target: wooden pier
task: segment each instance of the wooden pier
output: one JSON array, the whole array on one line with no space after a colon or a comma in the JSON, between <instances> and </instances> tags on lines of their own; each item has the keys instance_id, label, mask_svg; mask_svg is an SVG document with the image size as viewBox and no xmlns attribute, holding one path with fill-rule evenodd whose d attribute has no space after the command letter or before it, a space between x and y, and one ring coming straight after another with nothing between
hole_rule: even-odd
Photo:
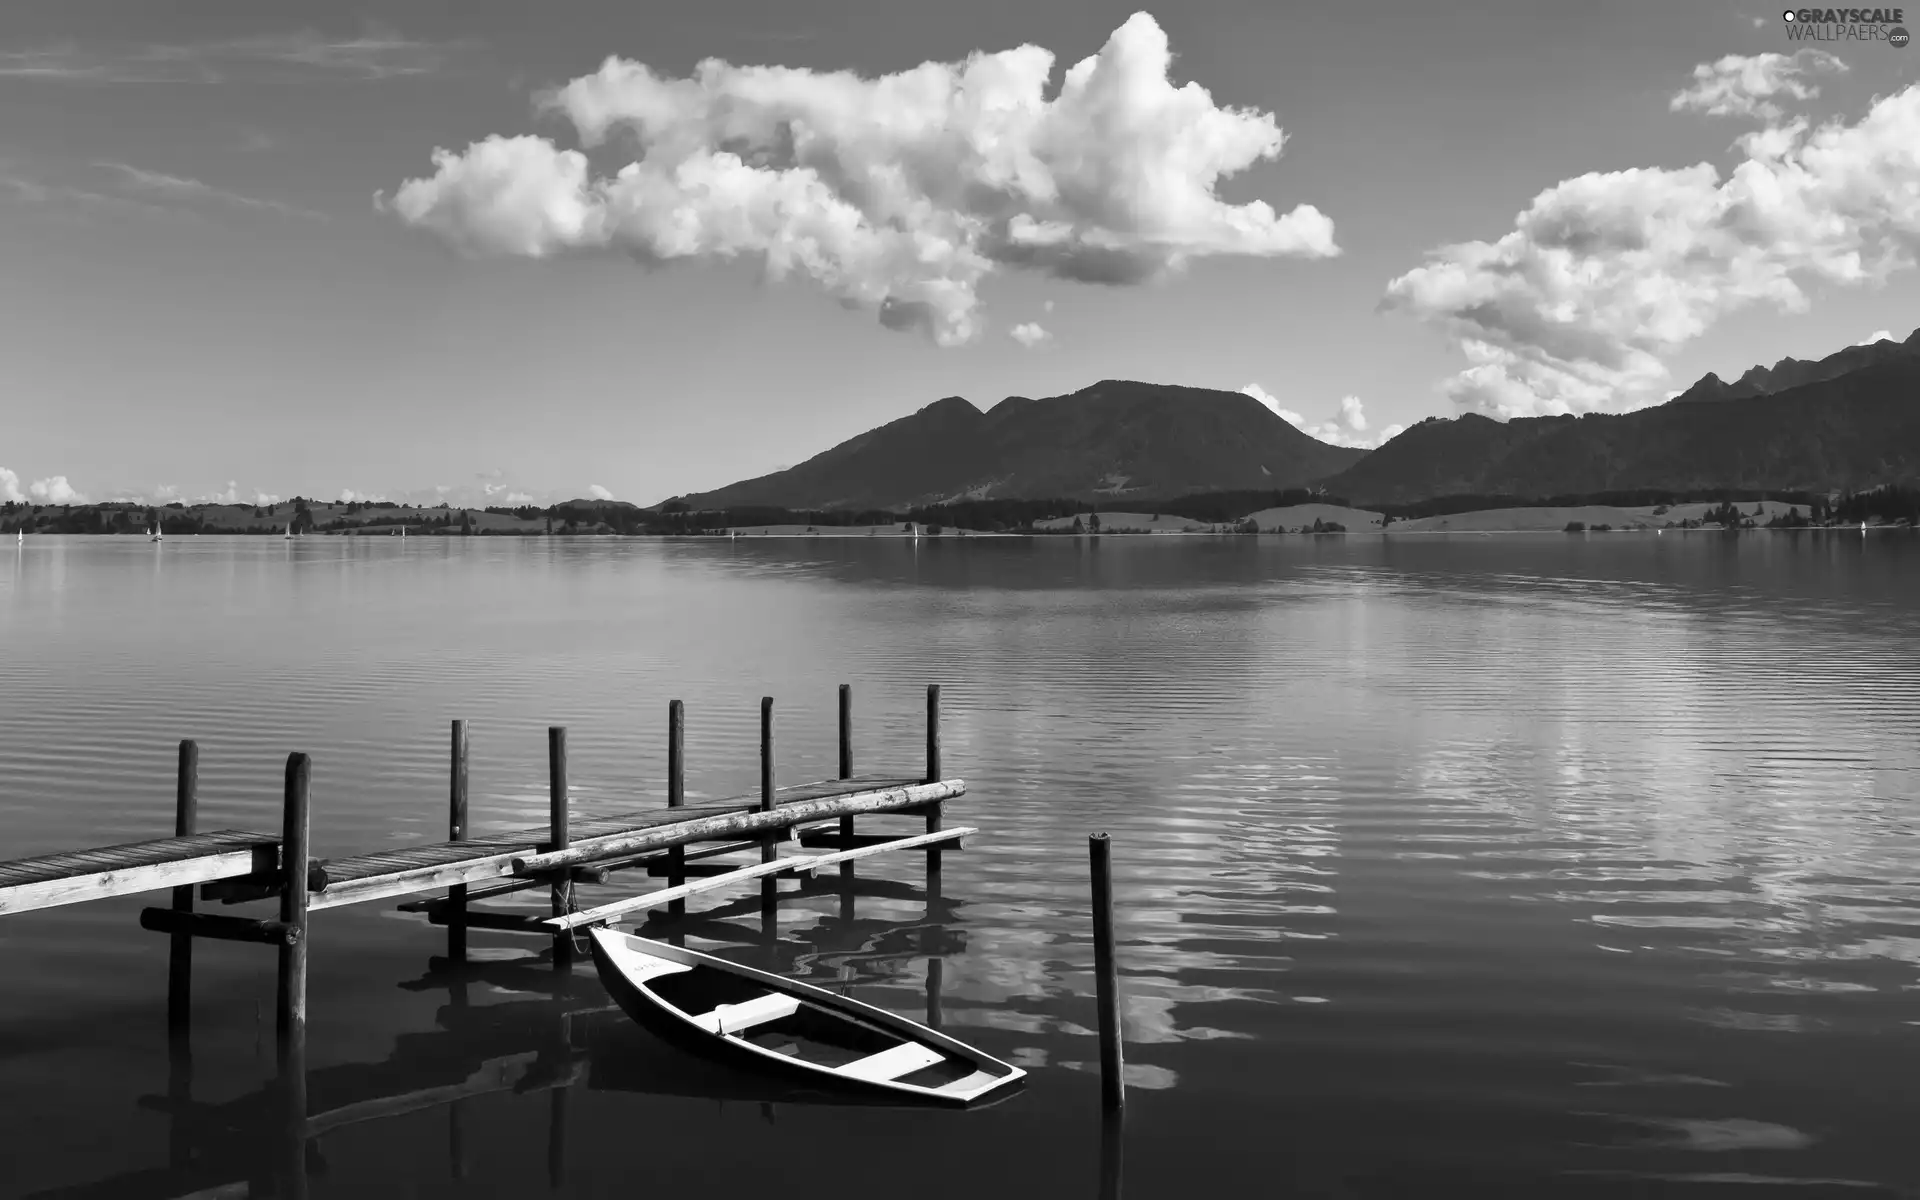
<instances>
[{"instance_id":1,"label":"wooden pier","mask_svg":"<svg viewBox=\"0 0 1920 1200\"><path fill-rule=\"evenodd\" d=\"M306 754L291 754L285 770L282 830L277 834L231 830L197 833L198 749L191 740L180 745L174 837L0 862L0 915L172 888L171 905L143 910L141 927L170 935L169 1026L186 1030L193 938L210 938L273 945L278 953L277 1037L283 1078L303 1092L307 968L310 914L324 909L443 892L399 905L447 929L447 958L462 962L470 928L536 934L552 939L554 967L564 970L571 957L574 930L663 906L681 916L687 897L759 879L763 920L770 929L778 878L815 877L837 865L840 885L851 885L856 860L895 850L926 850L929 894L937 895L939 857L977 829L942 827L943 802L966 794L964 781L942 777L938 685L927 688L926 772L911 776L852 773L851 688L841 684L839 699L839 779L775 787L772 699L761 701L760 785L755 793L695 804L685 803L684 709L678 699L670 703L667 806L577 820L570 810L565 727L549 729L549 825L476 839L469 832L468 730L464 721L452 722L447 840L317 862L308 857L312 765ZM623 871L666 880L666 886L579 912L572 893L576 883L602 883ZM546 916L484 908L481 901L536 887L550 891L550 912ZM857 816L925 815L925 833L896 836L855 832ZM230 904L277 898L277 919L255 919L195 911L197 899ZM757 863L708 861L756 850ZM781 856L780 845L795 841L810 853ZM288 1100L304 1113L304 1093Z\"/></svg>"}]
</instances>

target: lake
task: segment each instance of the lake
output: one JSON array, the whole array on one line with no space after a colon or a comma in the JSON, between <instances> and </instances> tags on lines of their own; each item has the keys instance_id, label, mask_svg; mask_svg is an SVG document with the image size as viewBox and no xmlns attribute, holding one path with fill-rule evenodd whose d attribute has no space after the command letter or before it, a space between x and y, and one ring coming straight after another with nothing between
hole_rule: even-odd
<instances>
[{"instance_id":1,"label":"lake","mask_svg":"<svg viewBox=\"0 0 1920 1200\"><path fill-rule=\"evenodd\" d=\"M276 828L285 755L313 755L314 854L338 856L445 837L447 722L470 721L475 834L546 822L545 726L568 726L576 812L615 812L665 800L667 701L685 700L690 799L755 788L759 697L774 696L781 782L835 774L835 686L853 685L858 770L920 769L925 684L942 684L945 771L968 782L946 822L980 826L927 904L919 856L864 860L860 894L783 902L776 943L688 941L925 1018L931 987L945 1028L1032 1072L1019 1096L969 1114L801 1104L708 1085L613 1012L589 964L557 977L538 938L475 931L472 972L445 970L443 931L384 902L314 915L308 1051L314 1109L424 1093L324 1135L308 1151L314 1196L843 1194L899 1187L918 1197L1133 1195L1896 1196L1920 1188L1912 1128L1920 1081L1920 537L1898 532L1676 535L844 540L36 538L0 549L0 859L170 834L176 742L200 741L201 828ZM0 1195L174 1197L249 1178L265 1151L252 1122L273 1069L273 953L257 945L199 944L191 1075L166 1050L166 940L135 921L158 895L0 918ZM1112 834L1130 1088L1124 1136L1100 1127L1086 836ZM452 1103L436 1088L494 1077L515 1084ZM744 887L690 905L733 912L756 890Z\"/></svg>"}]
</instances>

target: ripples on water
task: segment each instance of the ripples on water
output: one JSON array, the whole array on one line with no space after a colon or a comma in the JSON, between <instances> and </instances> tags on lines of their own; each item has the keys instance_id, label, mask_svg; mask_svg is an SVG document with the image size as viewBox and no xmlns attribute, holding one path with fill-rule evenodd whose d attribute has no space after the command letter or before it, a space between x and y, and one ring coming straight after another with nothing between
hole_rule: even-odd
<instances>
[{"instance_id":1,"label":"ripples on water","mask_svg":"<svg viewBox=\"0 0 1920 1200\"><path fill-rule=\"evenodd\" d=\"M666 699L687 701L690 791L711 797L754 787L758 696L775 695L781 780L833 773L833 685L854 683L858 767L916 769L924 683L943 683L945 760L971 787L949 816L984 830L946 865L943 903L866 895L848 926L833 896L789 903L779 944L728 950L916 1013L934 984L944 1022L1037 1073L1024 1099L970 1119L968 1142L993 1152L926 1185L974 1191L1018 1163L1022 1191L1090 1189L1091 951L1085 934L1085 834L1114 835L1131 1082L1128 1183L1141 1196L1187 1186L1197 1146L1222 1138L1207 1169L1288 1195L1404 1194L1458 1183L1484 1193L1638 1195L1689 1183L1893 1195L1920 1185L1905 1133L1920 1027L1918 538L1755 534L1745 536L1191 540L592 542L39 538L0 557L0 857L152 836L168 829L174 741L202 741L202 826L277 827L280 766L291 749L315 755L316 854L335 855L443 837L446 721L471 720L476 833L545 822L544 725L568 724L578 808L607 813L662 800ZM155 1091L164 952L119 902L0 919L0 1082L11 1096L60 1078L54 1104L0 1103L11 1130L76 1155L100 1152L83 1112L131 1105L127 1089ZM396 985L418 976L438 932L373 906L316 917L314 1044L317 1063L380 1062L450 1018ZM571 1120L672 1127L689 1179L723 1169L697 1157L748 1135L811 1157L944 1145L951 1119L801 1114L796 1133L590 1087ZM239 1095L258 1066L252 1026L273 972L251 948L213 945L197 980L212 1077ZM431 1192L447 1170L408 1159L423 1117L388 1122L342 1161ZM132 1143L91 1168L49 1154L35 1188L149 1167L165 1153ZM618 1178L620 1159L583 1138L569 1151L589 1178ZM918 863L873 861L862 877L918 883ZM506 1129L546 1127L508 1098L487 1111ZM526 952L511 936L474 935L496 957Z\"/></svg>"}]
</instances>

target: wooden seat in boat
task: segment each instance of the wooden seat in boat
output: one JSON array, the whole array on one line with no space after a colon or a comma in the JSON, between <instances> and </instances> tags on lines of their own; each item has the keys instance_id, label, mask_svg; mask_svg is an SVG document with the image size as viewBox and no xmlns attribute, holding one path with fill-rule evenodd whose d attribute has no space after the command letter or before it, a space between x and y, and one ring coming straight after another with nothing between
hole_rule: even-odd
<instances>
[{"instance_id":1,"label":"wooden seat in boat","mask_svg":"<svg viewBox=\"0 0 1920 1200\"><path fill-rule=\"evenodd\" d=\"M944 1056L929 1047L914 1042L903 1042L891 1048L837 1067L836 1072L842 1075L874 1081L892 1080L942 1061Z\"/></svg>"},{"instance_id":2,"label":"wooden seat in boat","mask_svg":"<svg viewBox=\"0 0 1920 1200\"><path fill-rule=\"evenodd\" d=\"M708 1012L693 1018L702 1025L722 1035L736 1032L790 1015L797 1011L800 1003L797 997L775 993L768 993L753 999L735 1004L723 1004Z\"/></svg>"}]
</instances>

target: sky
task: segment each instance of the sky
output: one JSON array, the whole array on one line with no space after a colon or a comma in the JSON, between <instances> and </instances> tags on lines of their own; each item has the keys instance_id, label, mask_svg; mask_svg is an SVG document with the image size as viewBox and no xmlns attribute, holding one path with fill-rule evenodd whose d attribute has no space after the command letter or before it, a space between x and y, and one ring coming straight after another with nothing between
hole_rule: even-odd
<instances>
[{"instance_id":1,"label":"sky","mask_svg":"<svg viewBox=\"0 0 1920 1200\"><path fill-rule=\"evenodd\" d=\"M1057 396L1111 377L1249 392L1319 438L1367 446L1425 417L1626 410L1661 401L1710 370L1729 377L1787 355L1810 358L1920 323L1920 52L1880 38L1798 41L1778 10L1714 2L1286 4L1201 0L1139 11L1132 2L732 0L673 6L590 0L298 4L287 0L10 0L0 11L0 500L374 498L527 504L597 494L646 504L777 470L950 394L987 408L1008 395Z\"/></svg>"}]
</instances>

